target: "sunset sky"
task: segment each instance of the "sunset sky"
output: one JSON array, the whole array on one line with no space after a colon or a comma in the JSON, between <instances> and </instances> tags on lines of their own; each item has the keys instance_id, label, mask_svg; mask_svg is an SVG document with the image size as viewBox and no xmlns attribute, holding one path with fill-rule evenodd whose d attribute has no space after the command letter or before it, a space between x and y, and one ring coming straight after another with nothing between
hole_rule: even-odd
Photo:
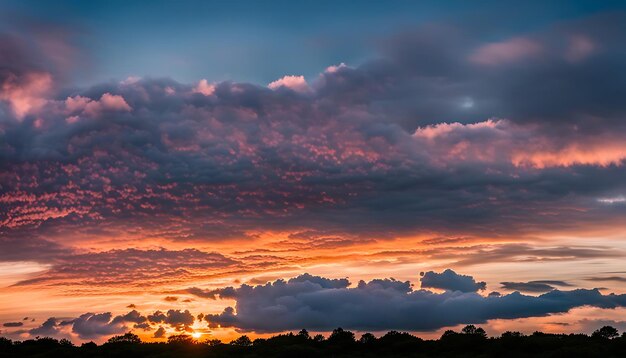
<instances>
[{"instance_id":1,"label":"sunset sky","mask_svg":"<svg viewBox=\"0 0 626 358\"><path fill-rule=\"evenodd\" d=\"M607 324L626 331L626 2L601 1L36 1L0 0L0 335L19 340L40 336L99 342L131 330L145 340L164 341L170 334L193 333L196 338L229 340L245 333L254 338L299 329L325 333L339 326L358 332L408 331L426 338L439 337L443 331L475 323L494 336L507 330L588 333Z\"/></svg>"}]
</instances>

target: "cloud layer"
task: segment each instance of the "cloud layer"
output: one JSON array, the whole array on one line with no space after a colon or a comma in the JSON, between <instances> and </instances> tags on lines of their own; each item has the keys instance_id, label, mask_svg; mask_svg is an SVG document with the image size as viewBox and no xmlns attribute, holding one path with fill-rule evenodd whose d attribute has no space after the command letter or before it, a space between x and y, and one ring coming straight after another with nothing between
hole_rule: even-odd
<instances>
[{"instance_id":1,"label":"cloud layer","mask_svg":"<svg viewBox=\"0 0 626 358\"><path fill-rule=\"evenodd\" d=\"M243 285L237 288L230 287L214 292L223 298L235 298L236 308L228 307L222 313L205 315L205 320L213 327L234 327L242 331L250 330L258 332L277 332L304 328L318 330L331 330L334 326L362 330L382 330L397 329L413 331L423 331L461 324L483 323L493 319L512 319L530 317L538 317L567 312L573 308L584 306L607 308L626 307L626 295L604 295L597 289L590 290L582 289L567 291L556 290L537 296L529 296L516 292L505 295L490 295L486 297L473 292L464 292L453 289L440 293L423 290L413 290L409 282L402 282L391 279L376 279L369 282L360 281L355 287L350 287L347 280L333 280L311 275L303 275L286 281L282 280L256 286ZM446 276L456 275L455 271L447 270ZM459 276L473 280L472 276Z\"/></svg>"},{"instance_id":2,"label":"cloud layer","mask_svg":"<svg viewBox=\"0 0 626 358\"><path fill-rule=\"evenodd\" d=\"M308 84L302 76L287 76L266 87L234 82L183 84L167 79L131 79L117 83L103 83L84 90L56 90L52 93L31 93L48 71L45 67L16 65L18 59L5 58L0 124L1 236L77 235L116 234L142 229L142 235L177 240L247 238L251 231L277 228L330 227L343 231L397 233L423 230L498 233L520 231L523 227L566 227L582 222L610 222L624 213L624 205L597 200L623 195L626 151L622 117L626 112L620 94L626 86L620 65L624 59L618 44L626 35L620 16L591 18L534 34L490 43L477 43L466 30L442 27L434 38L429 27L391 37L378 57L357 67L331 66ZM7 50L16 44L6 41L1 45Z\"/></svg>"}]
</instances>

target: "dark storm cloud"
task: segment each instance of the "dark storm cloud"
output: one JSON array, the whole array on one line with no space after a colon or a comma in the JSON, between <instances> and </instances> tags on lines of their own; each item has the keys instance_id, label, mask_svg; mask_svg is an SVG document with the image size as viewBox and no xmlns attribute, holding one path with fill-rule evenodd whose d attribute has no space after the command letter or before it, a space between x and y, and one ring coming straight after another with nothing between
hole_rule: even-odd
<instances>
[{"instance_id":1,"label":"dark storm cloud","mask_svg":"<svg viewBox=\"0 0 626 358\"><path fill-rule=\"evenodd\" d=\"M486 282L476 282L473 277L465 275L460 275L452 270L448 269L439 274L433 271L425 272L420 279L422 289L423 288L434 288L453 291L468 292L476 292L480 290L484 290L486 287Z\"/></svg>"},{"instance_id":2,"label":"dark storm cloud","mask_svg":"<svg viewBox=\"0 0 626 358\"><path fill-rule=\"evenodd\" d=\"M597 289L591 290L580 289L568 291L555 290L539 296L528 296L515 292L510 294L482 296L474 292L448 291L439 294L424 290L413 291L409 283L388 279L363 282L352 288L342 282L314 276L301 276L288 281L280 280L260 286L243 285L235 289L233 296L237 302L235 308L229 307L219 314L206 314L205 318L210 326L234 327L242 331L273 332L297 329L304 327L319 330L328 330L338 326L362 330L387 330L392 329L415 330L431 330L460 324L483 323L491 319L509 319L544 316L566 312L573 308L587 305L602 308L626 307L626 295L602 295Z\"/></svg>"},{"instance_id":3,"label":"dark storm cloud","mask_svg":"<svg viewBox=\"0 0 626 358\"><path fill-rule=\"evenodd\" d=\"M181 84L169 79L136 79L98 84L86 89L64 89L51 94L40 90L48 79L46 70L29 64L2 93L3 110L0 119L0 237L14 239L27 237L23 254L10 254L8 259L46 259L41 236L56 243L67 237L100 237L159 238L184 241L254 239L256 230L326 231L333 234L302 240L320 248L342 247L362 242L363 235L383 239L407 232L436 231L446 234L480 234L496 236L521 232L530 227L539 230L610 224L626 212L626 206L605 199L623 195L626 180L623 117L626 111L621 99L626 83L621 66L625 56L619 44L626 36L621 15L600 16L485 43L464 27L440 26L421 28L390 38L377 59L355 66L331 66L302 91L303 80L282 79L283 86L277 89L236 82ZM22 66L10 54L2 62Z\"/></svg>"}]
</instances>

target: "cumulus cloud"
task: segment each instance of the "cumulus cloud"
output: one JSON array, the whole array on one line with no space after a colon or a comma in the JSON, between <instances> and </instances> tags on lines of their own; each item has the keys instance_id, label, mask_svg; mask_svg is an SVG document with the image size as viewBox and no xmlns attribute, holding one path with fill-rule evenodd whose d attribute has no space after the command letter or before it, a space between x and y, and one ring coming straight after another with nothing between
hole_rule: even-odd
<instances>
[{"instance_id":1,"label":"cumulus cloud","mask_svg":"<svg viewBox=\"0 0 626 358\"><path fill-rule=\"evenodd\" d=\"M147 316L148 320L153 323L163 323L168 324L172 327L178 330L183 330L187 327L191 326L195 322L195 317L191 314L189 310L176 310L170 309L165 313L160 311L156 311L152 314Z\"/></svg>"},{"instance_id":2,"label":"cumulus cloud","mask_svg":"<svg viewBox=\"0 0 626 358\"><path fill-rule=\"evenodd\" d=\"M240 330L253 330L259 332L273 332L303 328L328 330L338 326L362 330L387 330L392 329L415 330L431 330L460 324L483 323L491 319L510 319L543 316L566 312L575 307L586 306L613 308L626 306L626 295L603 295L596 289L592 290L580 289L568 291L555 290L538 296L529 296L516 292L505 295L490 295L486 297L474 292L448 291L436 293L425 290L414 291L409 283L386 279L361 282L355 287L349 287L347 282L314 276L301 276L287 281L281 280L258 286L243 285L235 289L233 296L236 300L236 306L226 308L222 313L204 315L210 326L234 327Z\"/></svg>"},{"instance_id":3,"label":"cumulus cloud","mask_svg":"<svg viewBox=\"0 0 626 358\"><path fill-rule=\"evenodd\" d=\"M58 323L57 319L53 317L50 317L39 326L35 328L29 330L28 333L32 336L47 336L51 337L56 335L60 333L61 327Z\"/></svg>"},{"instance_id":4,"label":"cumulus cloud","mask_svg":"<svg viewBox=\"0 0 626 358\"><path fill-rule=\"evenodd\" d=\"M86 115L92 117L97 117L106 112L127 112L133 110L131 108L122 96L108 93L103 93L99 100L92 100L92 99L80 96L72 97L68 97L65 101L66 111L73 117L80 115Z\"/></svg>"},{"instance_id":5,"label":"cumulus cloud","mask_svg":"<svg viewBox=\"0 0 626 358\"><path fill-rule=\"evenodd\" d=\"M76 333L81 338L86 339L109 335L122 333L126 331L127 327L123 324L124 320L112 320L112 316L111 313L104 313L98 314L90 313L86 313L71 321L72 325L72 332Z\"/></svg>"},{"instance_id":6,"label":"cumulus cloud","mask_svg":"<svg viewBox=\"0 0 626 358\"><path fill-rule=\"evenodd\" d=\"M297 76L289 75L281 78L268 84L268 88L275 90L284 87L297 92L304 93L308 93L312 91L310 87L303 76Z\"/></svg>"},{"instance_id":7,"label":"cumulus cloud","mask_svg":"<svg viewBox=\"0 0 626 358\"><path fill-rule=\"evenodd\" d=\"M101 313L85 313L76 318L61 320L53 317L49 318L39 326L24 332L33 336L41 336L58 337L69 333L65 327L69 327L69 331L81 339L98 339L108 336L125 332L130 330L130 325L134 323L133 328L147 330L151 329L147 322L147 318L134 309L126 314L122 315L114 316L109 312Z\"/></svg>"},{"instance_id":8,"label":"cumulus cloud","mask_svg":"<svg viewBox=\"0 0 626 358\"><path fill-rule=\"evenodd\" d=\"M215 85L211 84L210 85L206 79L201 79L198 83L193 89L194 94L195 93L199 93L205 96L210 96L214 94L215 90ZM171 87L166 87L166 91L168 88L168 94L174 94Z\"/></svg>"},{"instance_id":9,"label":"cumulus cloud","mask_svg":"<svg viewBox=\"0 0 626 358\"><path fill-rule=\"evenodd\" d=\"M475 292L486 289L486 282L476 282L473 277L465 275L458 274L451 269L447 269L441 273L437 273L433 271L425 272L420 279L422 288L434 288L453 291L468 292Z\"/></svg>"}]
</instances>

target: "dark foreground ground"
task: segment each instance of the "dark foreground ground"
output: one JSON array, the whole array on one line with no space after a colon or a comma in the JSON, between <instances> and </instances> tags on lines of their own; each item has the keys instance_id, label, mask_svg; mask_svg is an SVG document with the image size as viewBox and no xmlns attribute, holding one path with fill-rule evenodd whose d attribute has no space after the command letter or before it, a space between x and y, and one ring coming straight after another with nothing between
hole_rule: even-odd
<instances>
[{"instance_id":1,"label":"dark foreground ground","mask_svg":"<svg viewBox=\"0 0 626 358\"><path fill-rule=\"evenodd\" d=\"M182 335L170 337L167 343L142 343L136 335L130 333L114 337L102 346L89 342L76 347L66 340L46 338L14 342L0 337L0 357L184 357L293 357L297 358L314 357L530 357L626 357L626 333L620 337L614 328L604 327L590 336L582 334L558 335L537 332L527 336L514 332L508 332L497 338L488 338L482 329L469 325L460 333L448 331L438 340L423 340L410 334L392 331L379 338L367 333L357 340L352 332L336 329L327 339L319 335L311 338L305 330L297 334L285 334L266 339L259 339L252 341L245 336L227 344L214 340L195 342L190 336Z\"/></svg>"}]
</instances>

